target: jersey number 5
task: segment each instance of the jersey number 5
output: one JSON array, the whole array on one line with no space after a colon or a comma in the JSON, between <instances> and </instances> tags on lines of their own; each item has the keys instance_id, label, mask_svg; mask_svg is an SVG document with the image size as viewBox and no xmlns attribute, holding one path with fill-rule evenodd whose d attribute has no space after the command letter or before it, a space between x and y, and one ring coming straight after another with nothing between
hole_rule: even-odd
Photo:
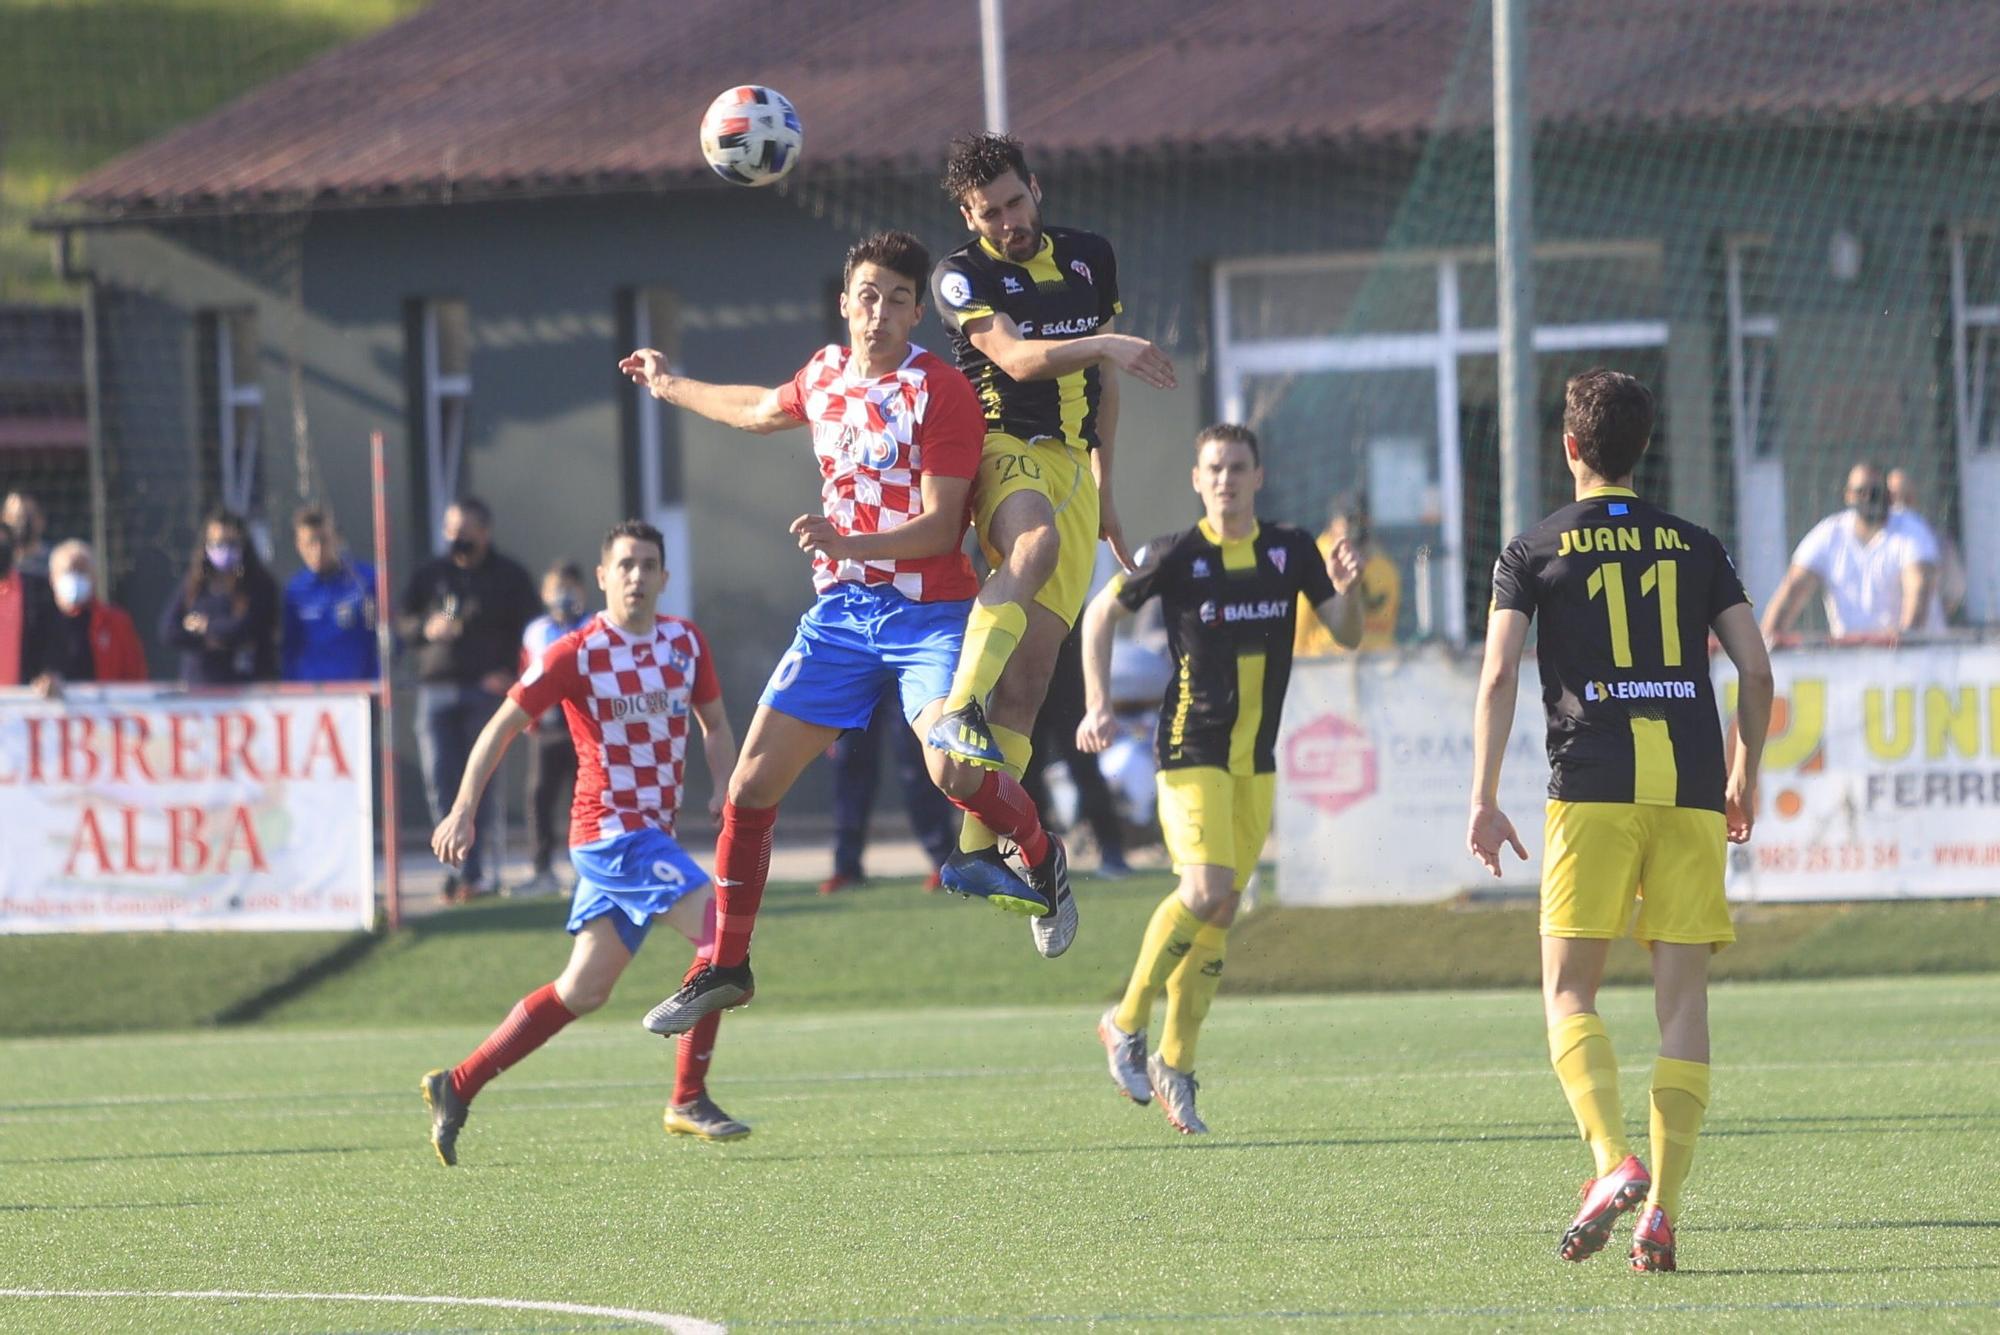
<instances>
[{"instance_id":1,"label":"jersey number 5","mask_svg":"<svg viewBox=\"0 0 2000 1335\"><path fill-rule=\"evenodd\" d=\"M1659 609L1663 667L1680 667L1682 663L1677 608L1678 585L1676 560L1662 559L1644 569L1639 578L1639 596L1656 595ZM1588 596L1593 599L1603 596L1608 616L1614 665L1623 668L1634 667L1631 644L1623 566L1615 562L1606 562L1589 575L1587 582Z\"/></svg>"}]
</instances>

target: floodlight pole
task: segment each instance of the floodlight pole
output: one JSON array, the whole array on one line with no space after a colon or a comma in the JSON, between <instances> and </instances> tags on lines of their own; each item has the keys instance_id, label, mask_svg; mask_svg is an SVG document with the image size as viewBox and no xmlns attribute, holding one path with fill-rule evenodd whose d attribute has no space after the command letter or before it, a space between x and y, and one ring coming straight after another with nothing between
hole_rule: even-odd
<instances>
[{"instance_id":1,"label":"floodlight pole","mask_svg":"<svg viewBox=\"0 0 2000 1335\"><path fill-rule=\"evenodd\" d=\"M1004 0L980 0L981 38L985 125L989 133L1004 134L1008 132Z\"/></svg>"},{"instance_id":2,"label":"floodlight pole","mask_svg":"<svg viewBox=\"0 0 2000 1335\"><path fill-rule=\"evenodd\" d=\"M1497 294L1499 333L1498 358L1502 537L1508 541L1534 523L1539 507L1537 376L1533 339L1535 325L1532 208L1532 135L1529 106L1527 37L1529 0L1493 0L1493 57Z\"/></svg>"}]
</instances>

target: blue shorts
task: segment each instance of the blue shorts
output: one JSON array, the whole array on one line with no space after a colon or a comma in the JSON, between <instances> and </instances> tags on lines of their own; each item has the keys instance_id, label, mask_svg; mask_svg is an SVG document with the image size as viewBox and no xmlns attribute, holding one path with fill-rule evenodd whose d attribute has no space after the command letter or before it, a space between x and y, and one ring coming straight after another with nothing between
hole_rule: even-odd
<instances>
[{"instance_id":1,"label":"blue shorts","mask_svg":"<svg viewBox=\"0 0 2000 1335\"><path fill-rule=\"evenodd\" d=\"M653 918L670 910L679 900L709 884L709 877L669 834L649 827L569 850L571 863L578 876L566 930L575 935L592 919L609 915L621 942L635 954L644 942Z\"/></svg>"},{"instance_id":2,"label":"blue shorts","mask_svg":"<svg viewBox=\"0 0 2000 1335\"><path fill-rule=\"evenodd\" d=\"M774 671L759 703L808 723L842 729L866 727L886 683L896 679L906 720L913 722L929 704L947 695L962 647L971 600L916 602L885 586L867 586L845 581L824 592L800 621L794 641Z\"/></svg>"}]
</instances>

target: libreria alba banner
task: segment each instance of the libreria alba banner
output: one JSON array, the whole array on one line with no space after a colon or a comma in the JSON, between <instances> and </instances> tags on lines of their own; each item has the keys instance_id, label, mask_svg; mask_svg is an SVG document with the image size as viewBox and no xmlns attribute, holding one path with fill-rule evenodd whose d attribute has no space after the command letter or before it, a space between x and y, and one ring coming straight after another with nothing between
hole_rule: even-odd
<instances>
[{"instance_id":1,"label":"libreria alba banner","mask_svg":"<svg viewBox=\"0 0 2000 1335\"><path fill-rule=\"evenodd\" d=\"M373 917L373 848L369 698L363 691L207 693L110 687L76 689L59 702L8 692L0 707L0 931L366 929Z\"/></svg>"}]
</instances>

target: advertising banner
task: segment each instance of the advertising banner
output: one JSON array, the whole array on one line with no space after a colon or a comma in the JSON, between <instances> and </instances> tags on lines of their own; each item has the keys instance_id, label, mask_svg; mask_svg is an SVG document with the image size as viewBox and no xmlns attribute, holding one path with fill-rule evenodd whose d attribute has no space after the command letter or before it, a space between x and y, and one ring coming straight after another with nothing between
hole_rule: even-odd
<instances>
[{"instance_id":1,"label":"advertising banner","mask_svg":"<svg viewBox=\"0 0 2000 1335\"><path fill-rule=\"evenodd\" d=\"M369 695L363 690L190 692L152 687L76 687L54 702L23 692L0 692L0 932L364 929L372 924L374 866Z\"/></svg>"}]
</instances>

